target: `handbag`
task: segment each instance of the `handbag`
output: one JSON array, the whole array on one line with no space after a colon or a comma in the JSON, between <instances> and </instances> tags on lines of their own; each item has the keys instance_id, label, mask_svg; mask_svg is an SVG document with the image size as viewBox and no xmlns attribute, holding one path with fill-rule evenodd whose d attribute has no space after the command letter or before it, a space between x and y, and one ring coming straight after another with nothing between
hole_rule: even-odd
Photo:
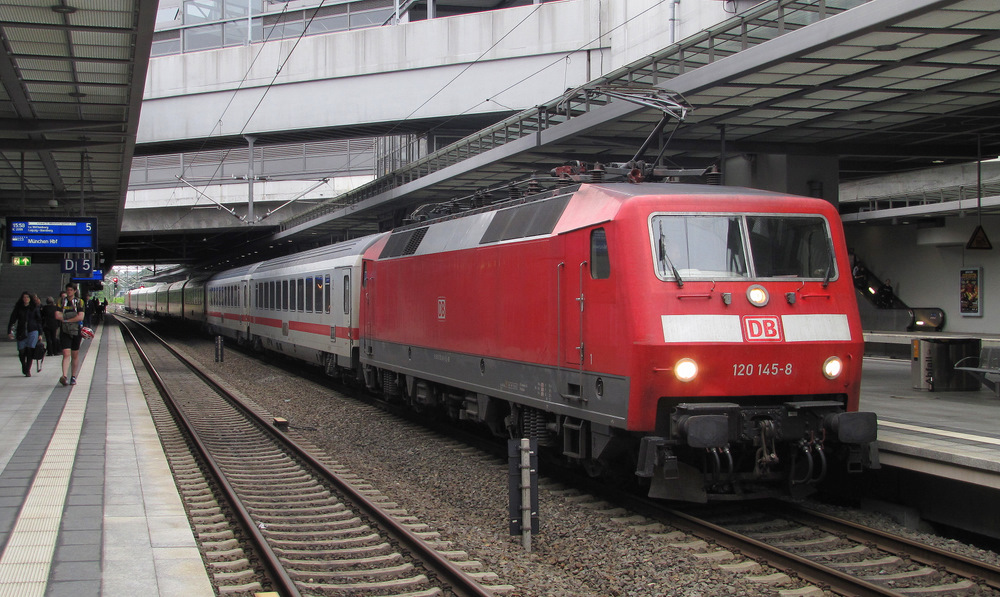
<instances>
[{"instance_id":1,"label":"handbag","mask_svg":"<svg viewBox=\"0 0 1000 597\"><path fill-rule=\"evenodd\" d=\"M41 360L45 358L46 352L46 347L44 343L38 340L35 345L33 355L34 360Z\"/></svg>"}]
</instances>

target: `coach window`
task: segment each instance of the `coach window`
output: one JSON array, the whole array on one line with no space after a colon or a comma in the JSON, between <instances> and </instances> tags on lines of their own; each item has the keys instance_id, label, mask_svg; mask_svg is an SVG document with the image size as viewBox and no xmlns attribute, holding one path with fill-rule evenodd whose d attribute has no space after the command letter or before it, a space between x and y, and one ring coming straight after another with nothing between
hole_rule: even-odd
<instances>
[{"instance_id":1,"label":"coach window","mask_svg":"<svg viewBox=\"0 0 1000 597\"><path fill-rule=\"evenodd\" d=\"M304 311L304 298L305 300L304 291L304 280L300 277L297 281L297 299L296 303L298 312Z\"/></svg>"},{"instance_id":2,"label":"coach window","mask_svg":"<svg viewBox=\"0 0 1000 597\"><path fill-rule=\"evenodd\" d=\"M313 301L314 295L312 287L313 283L313 278L308 276L305 280L305 284L304 288L305 292L304 300L305 298L305 312L313 312Z\"/></svg>"},{"instance_id":3,"label":"coach window","mask_svg":"<svg viewBox=\"0 0 1000 597\"><path fill-rule=\"evenodd\" d=\"M277 299L278 295L278 291L277 288L280 283L273 281L270 284L270 304L272 310L278 310L279 306L280 306Z\"/></svg>"},{"instance_id":4,"label":"coach window","mask_svg":"<svg viewBox=\"0 0 1000 597\"><path fill-rule=\"evenodd\" d=\"M281 308L283 311L287 311L289 307L289 280L281 280Z\"/></svg>"},{"instance_id":5,"label":"coach window","mask_svg":"<svg viewBox=\"0 0 1000 597\"><path fill-rule=\"evenodd\" d=\"M603 227L592 231L591 236L591 266L590 270L592 279L605 279L610 277L610 261L606 233Z\"/></svg>"}]
</instances>

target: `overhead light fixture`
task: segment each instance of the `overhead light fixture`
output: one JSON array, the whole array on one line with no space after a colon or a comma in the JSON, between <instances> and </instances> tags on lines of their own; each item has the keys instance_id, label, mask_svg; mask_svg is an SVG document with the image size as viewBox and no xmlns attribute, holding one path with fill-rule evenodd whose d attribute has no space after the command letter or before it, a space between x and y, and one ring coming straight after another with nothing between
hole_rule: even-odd
<instances>
[{"instance_id":1,"label":"overhead light fixture","mask_svg":"<svg viewBox=\"0 0 1000 597\"><path fill-rule=\"evenodd\" d=\"M874 50L881 52L888 52L897 50L901 47L897 44L885 44L874 46Z\"/></svg>"},{"instance_id":2,"label":"overhead light fixture","mask_svg":"<svg viewBox=\"0 0 1000 597\"><path fill-rule=\"evenodd\" d=\"M72 6L64 5L54 5L50 7L53 12L61 14L72 14L76 12L77 8Z\"/></svg>"},{"instance_id":3,"label":"overhead light fixture","mask_svg":"<svg viewBox=\"0 0 1000 597\"><path fill-rule=\"evenodd\" d=\"M83 92L77 91L73 91L68 93L69 96L75 98L83 98L87 96L87 94Z\"/></svg>"}]
</instances>

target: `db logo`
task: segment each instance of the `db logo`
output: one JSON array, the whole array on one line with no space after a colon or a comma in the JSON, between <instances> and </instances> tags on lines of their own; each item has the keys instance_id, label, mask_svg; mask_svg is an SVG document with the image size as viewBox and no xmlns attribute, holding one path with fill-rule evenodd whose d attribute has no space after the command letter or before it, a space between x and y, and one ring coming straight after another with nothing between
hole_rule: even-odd
<instances>
[{"instance_id":1,"label":"db logo","mask_svg":"<svg viewBox=\"0 0 1000 597\"><path fill-rule=\"evenodd\" d=\"M743 326L744 336L747 342L764 341L782 341L782 335L779 318L776 316L745 316L743 319Z\"/></svg>"}]
</instances>

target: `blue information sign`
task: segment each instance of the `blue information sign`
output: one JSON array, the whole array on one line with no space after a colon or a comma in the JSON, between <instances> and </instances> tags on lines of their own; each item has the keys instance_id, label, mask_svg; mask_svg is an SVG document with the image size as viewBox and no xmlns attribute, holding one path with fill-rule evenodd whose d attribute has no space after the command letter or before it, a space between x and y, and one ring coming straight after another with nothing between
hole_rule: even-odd
<instances>
[{"instance_id":1,"label":"blue information sign","mask_svg":"<svg viewBox=\"0 0 1000 597\"><path fill-rule=\"evenodd\" d=\"M87 281L103 281L103 270L93 270L90 276L86 277L71 277L70 280L78 282Z\"/></svg>"},{"instance_id":2,"label":"blue information sign","mask_svg":"<svg viewBox=\"0 0 1000 597\"><path fill-rule=\"evenodd\" d=\"M8 250L27 253L34 252L74 252L97 251L97 218L38 217L33 219L21 218L7 218L7 240Z\"/></svg>"}]
</instances>

